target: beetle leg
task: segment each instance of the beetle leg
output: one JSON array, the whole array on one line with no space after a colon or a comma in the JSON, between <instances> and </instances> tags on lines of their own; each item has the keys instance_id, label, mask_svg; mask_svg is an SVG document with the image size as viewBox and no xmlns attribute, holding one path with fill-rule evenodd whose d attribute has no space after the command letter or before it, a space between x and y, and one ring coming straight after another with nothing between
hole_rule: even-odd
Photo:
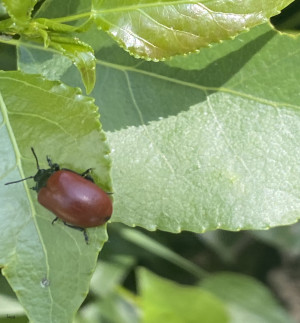
<instances>
[{"instance_id":1,"label":"beetle leg","mask_svg":"<svg viewBox=\"0 0 300 323\"><path fill-rule=\"evenodd\" d=\"M90 181L94 183L94 181L91 175L90 174L92 170L92 168L87 169L85 172L84 171L81 175L81 176Z\"/></svg>"},{"instance_id":2,"label":"beetle leg","mask_svg":"<svg viewBox=\"0 0 300 323\"><path fill-rule=\"evenodd\" d=\"M89 239L86 231L83 227L84 240L85 239L86 244L89 244Z\"/></svg>"},{"instance_id":3,"label":"beetle leg","mask_svg":"<svg viewBox=\"0 0 300 323\"><path fill-rule=\"evenodd\" d=\"M58 218L57 216L52 222L52 226L54 223L55 222L59 219Z\"/></svg>"},{"instance_id":4,"label":"beetle leg","mask_svg":"<svg viewBox=\"0 0 300 323\"><path fill-rule=\"evenodd\" d=\"M56 163L53 163L51 158L47 155L46 158L49 166L53 171L57 171L60 170L60 166Z\"/></svg>"},{"instance_id":5,"label":"beetle leg","mask_svg":"<svg viewBox=\"0 0 300 323\"><path fill-rule=\"evenodd\" d=\"M86 244L89 244L89 241L87 233L85 228L74 226L67 223L63 221L64 225L68 226L69 227L80 231L83 232L84 237Z\"/></svg>"},{"instance_id":6,"label":"beetle leg","mask_svg":"<svg viewBox=\"0 0 300 323\"><path fill-rule=\"evenodd\" d=\"M52 167L53 163L52 165L52 161L51 158L47 155L46 157L49 167Z\"/></svg>"},{"instance_id":7,"label":"beetle leg","mask_svg":"<svg viewBox=\"0 0 300 323\"><path fill-rule=\"evenodd\" d=\"M92 171L92 168L90 168L88 169L81 174L82 177L84 177Z\"/></svg>"}]
</instances>

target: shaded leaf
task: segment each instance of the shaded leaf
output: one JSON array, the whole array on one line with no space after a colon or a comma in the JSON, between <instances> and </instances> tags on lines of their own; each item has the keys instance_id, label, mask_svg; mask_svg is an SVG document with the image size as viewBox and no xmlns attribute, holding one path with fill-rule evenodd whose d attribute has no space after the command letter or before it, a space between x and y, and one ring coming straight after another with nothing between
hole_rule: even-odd
<instances>
[{"instance_id":1,"label":"shaded leaf","mask_svg":"<svg viewBox=\"0 0 300 323\"><path fill-rule=\"evenodd\" d=\"M120 233L123 238L139 246L152 254L160 257L172 263L176 266L180 267L193 275L198 278L202 278L206 274L205 271L200 268L196 265L191 262L160 243L139 231L135 230L125 229L121 229Z\"/></svg>"},{"instance_id":2,"label":"shaded leaf","mask_svg":"<svg viewBox=\"0 0 300 323\"><path fill-rule=\"evenodd\" d=\"M255 237L277 248L283 252L287 256L298 256L300 253L300 224L299 222L291 226L286 226L275 228L265 231L255 231L251 232Z\"/></svg>"},{"instance_id":3,"label":"shaded leaf","mask_svg":"<svg viewBox=\"0 0 300 323\"><path fill-rule=\"evenodd\" d=\"M202 288L211 292L218 297L225 303L227 303L227 307L230 313L231 318L230 322L233 323L247 322L266 323L292 323L294 322L280 305L274 298L270 291L262 284L254 279L246 276L232 273L222 273L220 274L216 274L206 278L201 283Z\"/></svg>"},{"instance_id":4,"label":"shaded leaf","mask_svg":"<svg viewBox=\"0 0 300 323\"><path fill-rule=\"evenodd\" d=\"M123 293L118 292L111 295L108 295L100 301L96 302L90 302L80 310L75 319L74 323L89 323L102 322L125 323L141 323L139 306Z\"/></svg>"}]
</instances>

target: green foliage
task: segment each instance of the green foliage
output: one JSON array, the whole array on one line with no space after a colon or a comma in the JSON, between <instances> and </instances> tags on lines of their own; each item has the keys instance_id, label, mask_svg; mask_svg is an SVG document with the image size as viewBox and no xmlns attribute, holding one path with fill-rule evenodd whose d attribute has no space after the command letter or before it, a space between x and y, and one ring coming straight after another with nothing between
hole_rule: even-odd
<instances>
[{"instance_id":1,"label":"green foliage","mask_svg":"<svg viewBox=\"0 0 300 323\"><path fill-rule=\"evenodd\" d=\"M100 28L108 32L119 44L136 57L140 57L149 60L161 60L176 55L187 54L208 46L216 42L231 38L248 29L264 22L269 18L277 13L292 1L288 0L265 1L263 5L258 1L250 1L242 5L231 1L216 2L208 3L188 0L184 1L159 1L155 0L133 1L127 1L126 5L118 0L113 1L93 0L91 10L74 16L52 20L45 18L31 19L30 15L37 0L15 1L4 0L3 3L11 17L0 22L0 32L11 34L18 34L24 36L28 41L43 42L45 47L53 48L72 60L80 71L87 93L91 91L95 83L95 60L92 48L85 44L73 38L71 34L76 31L84 31L93 21ZM83 25L73 27L63 23L80 19L86 19ZM85 8L85 1L81 2Z\"/></svg>"},{"instance_id":2,"label":"green foliage","mask_svg":"<svg viewBox=\"0 0 300 323\"><path fill-rule=\"evenodd\" d=\"M235 323L244 322L271 323L290 323L294 322L290 318L280 307L270 292L260 283L249 277L231 273L220 273L206 278L201 284L202 288L213 293L222 300L226 304L231 316L230 322Z\"/></svg>"},{"instance_id":3,"label":"green foliage","mask_svg":"<svg viewBox=\"0 0 300 323\"><path fill-rule=\"evenodd\" d=\"M175 265L179 266L189 272L193 275L198 278L202 278L206 273L198 267L193 264L177 254L173 252L169 249L138 231L134 231L129 229L120 229L120 235L127 240L137 245L154 255L157 255L170 262L175 264Z\"/></svg>"},{"instance_id":4,"label":"green foliage","mask_svg":"<svg viewBox=\"0 0 300 323\"><path fill-rule=\"evenodd\" d=\"M299 152L300 119L299 110L299 38L277 33L266 20L293 1L187 1L118 1L79 0L66 7L60 0L45 1L38 10L34 7L37 1L1 0L0 43L17 46L19 72L0 72L0 233L0 263L2 270L32 322L70 322L86 295L98 254L107 238L106 226L88 230L91 245L87 246L80 232L67 228L60 223L50 224L54 216L37 203L36 194L30 190L30 181L8 186L3 183L34 175L37 168L29 147L35 147L42 167L46 166L46 154L66 168L83 171L92 166L97 185L114 194L114 213L111 221L152 230L158 229L176 233L187 230L197 233L218 229L235 230L262 229L295 223L300 217ZM164 280L143 269L138 274L139 295L135 296L118 286L137 261L135 257L111 258L97 269L92 293L96 299L77 318L78 322L93 322L103 320L114 322L159 322L168 320L174 322L200 322L226 322L253 321L257 312L261 322L290 322L286 314L263 287L242 277L226 275L206 278L200 287L186 287ZM198 279L204 275L204 270L141 233L123 229L118 232L125 241L141 246L150 254L167 260ZM97 106L76 87L81 85L95 100ZM156 63L140 60L163 60L180 54L169 61ZM101 125L97 105L100 109L102 126L107 132L110 149ZM233 283L240 287L223 294ZM248 304L257 292L259 301ZM241 298L237 297L239 288L246 291ZM110 177L111 158L113 162L112 173L113 189ZM273 236L268 241L273 244L277 239Z\"/></svg>"},{"instance_id":5,"label":"green foliage","mask_svg":"<svg viewBox=\"0 0 300 323\"><path fill-rule=\"evenodd\" d=\"M222 303L214 296L210 293L198 287L181 286L165 279L159 277L145 270L139 270L139 288L141 295L141 306L144 312L144 316L142 322L147 323L155 322L160 323L166 322L166 321L174 323L195 323L199 322L214 323L225 323L229 322L229 317Z\"/></svg>"}]
</instances>

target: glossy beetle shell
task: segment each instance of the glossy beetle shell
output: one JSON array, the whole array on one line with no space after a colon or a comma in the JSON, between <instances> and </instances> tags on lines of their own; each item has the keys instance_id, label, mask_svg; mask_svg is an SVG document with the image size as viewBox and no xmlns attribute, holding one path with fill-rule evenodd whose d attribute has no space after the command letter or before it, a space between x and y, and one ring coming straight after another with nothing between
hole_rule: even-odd
<instances>
[{"instance_id":1,"label":"glossy beetle shell","mask_svg":"<svg viewBox=\"0 0 300 323\"><path fill-rule=\"evenodd\" d=\"M58 170L50 176L45 186L40 189L38 193L38 199L39 203L52 212L59 218L72 225L84 228L93 227L101 225L108 221L112 213L112 202L108 195L100 188L95 184L76 173L66 170Z\"/></svg>"}]
</instances>

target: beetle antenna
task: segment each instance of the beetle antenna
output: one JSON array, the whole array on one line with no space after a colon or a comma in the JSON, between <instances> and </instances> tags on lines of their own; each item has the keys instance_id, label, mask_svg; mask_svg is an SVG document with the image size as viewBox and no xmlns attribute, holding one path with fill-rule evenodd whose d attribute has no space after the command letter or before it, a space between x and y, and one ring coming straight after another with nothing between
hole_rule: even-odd
<instances>
[{"instance_id":1,"label":"beetle antenna","mask_svg":"<svg viewBox=\"0 0 300 323\"><path fill-rule=\"evenodd\" d=\"M6 183L3 185L7 185L16 183L24 181L28 179L34 178L34 176L29 176L29 177L19 180Z\"/></svg>"},{"instance_id":2,"label":"beetle antenna","mask_svg":"<svg viewBox=\"0 0 300 323\"><path fill-rule=\"evenodd\" d=\"M38 159L33 147L31 147L31 150L35 158L36 162L37 169L40 170Z\"/></svg>"},{"instance_id":3,"label":"beetle antenna","mask_svg":"<svg viewBox=\"0 0 300 323\"><path fill-rule=\"evenodd\" d=\"M53 165L51 158L47 155L46 158L49 166L52 167Z\"/></svg>"}]
</instances>

